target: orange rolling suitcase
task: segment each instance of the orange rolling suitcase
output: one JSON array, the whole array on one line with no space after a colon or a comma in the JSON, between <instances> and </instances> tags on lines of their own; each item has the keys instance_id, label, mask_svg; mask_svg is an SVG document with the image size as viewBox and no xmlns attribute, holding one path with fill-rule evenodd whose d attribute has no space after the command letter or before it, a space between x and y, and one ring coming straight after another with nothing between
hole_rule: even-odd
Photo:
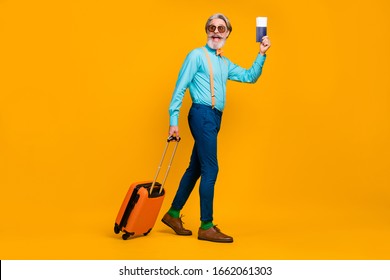
<instances>
[{"instance_id":1,"label":"orange rolling suitcase","mask_svg":"<svg viewBox=\"0 0 390 280\"><path fill-rule=\"evenodd\" d=\"M115 222L114 231L117 234L123 231L122 239L125 240L132 236L144 235L145 236L152 230L162 205L165 195L165 191L163 187L167 178L180 139L172 136L168 138L168 139L159 165L153 181L144 181L131 184L123 201ZM176 142L164 177L162 183L156 181L158 176L167 151L169 145L174 139Z\"/></svg>"}]
</instances>

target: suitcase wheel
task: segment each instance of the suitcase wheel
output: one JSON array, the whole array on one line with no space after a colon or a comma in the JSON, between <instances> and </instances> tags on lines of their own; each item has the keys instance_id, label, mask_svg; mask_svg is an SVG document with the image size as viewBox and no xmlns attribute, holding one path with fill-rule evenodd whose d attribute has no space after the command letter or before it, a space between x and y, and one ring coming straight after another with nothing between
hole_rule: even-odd
<instances>
[{"instance_id":1,"label":"suitcase wheel","mask_svg":"<svg viewBox=\"0 0 390 280\"><path fill-rule=\"evenodd\" d=\"M123 234L122 237L123 240L126 240L133 235L135 234L133 233L129 233L127 232Z\"/></svg>"},{"instance_id":2,"label":"suitcase wheel","mask_svg":"<svg viewBox=\"0 0 390 280\"><path fill-rule=\"evenodd\" d=\"M114 228L114 230L115 234L119 234L120 230L119 226L116 222Z\"/></svg>"},{"instance_id":3,"label":"suitcase wheel","mask_svg":"<svg viewBox=\"0 0 390 280\"><path fill-rule=\"evenodd\" d=\"M145 233L143 233L144 236L148 235L152 229L150 229Z\"/></svg>"}]
</instances>

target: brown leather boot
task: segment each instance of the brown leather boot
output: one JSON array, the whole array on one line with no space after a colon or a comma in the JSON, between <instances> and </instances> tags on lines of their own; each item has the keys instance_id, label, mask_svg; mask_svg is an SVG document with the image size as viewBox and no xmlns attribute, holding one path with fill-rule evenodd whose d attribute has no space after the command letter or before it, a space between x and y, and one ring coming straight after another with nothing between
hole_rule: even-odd
<instances>
[{"instance_id":1,"label":"brown leather boot","mask_svg":"<svg viewBox=\"0 0 390 280\"><path fill-rule=\"evenodd\" d=\"M209 241L214 242L228 243L232 243L233 242L233 238L221 232L220 229L215 226L214 226L209 229L206 230L199 228L198 235L198 239L201 240Z\"/></svg>"},{"instance_id":2,"label":"brown leather boot","mask_svg":"<svg viewBox=\"0 0 390 280\"><path fill-rule=\"evenodd\" d=\"M175 218L170 215L171 214L166 213L162 219L161 221L168 226L174 230L176 234L181 235L192 235L192 231L184 228L183 225L181 218Z\"/></svg>"}]
</instances>

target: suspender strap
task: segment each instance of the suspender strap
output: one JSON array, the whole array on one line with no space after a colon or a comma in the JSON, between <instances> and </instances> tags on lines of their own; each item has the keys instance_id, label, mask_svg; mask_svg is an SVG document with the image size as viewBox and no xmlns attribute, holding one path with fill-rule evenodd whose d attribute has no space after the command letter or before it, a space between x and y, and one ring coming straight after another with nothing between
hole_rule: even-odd
<instances>
[{"instance_id":1,"label":"suspender strap","mask_svg":"<svg viewBox=\"0 0 390 280\"><path fill-rule=\"evenodd\" d=\"M203 49L206 55L208 62L209 66L210 78L210 89L211 95L212 107L214 110L215 105L215 101L214 86L214 79L212 65L211 60L206 48L204 46Z\"/></svg>"}]
</instances>

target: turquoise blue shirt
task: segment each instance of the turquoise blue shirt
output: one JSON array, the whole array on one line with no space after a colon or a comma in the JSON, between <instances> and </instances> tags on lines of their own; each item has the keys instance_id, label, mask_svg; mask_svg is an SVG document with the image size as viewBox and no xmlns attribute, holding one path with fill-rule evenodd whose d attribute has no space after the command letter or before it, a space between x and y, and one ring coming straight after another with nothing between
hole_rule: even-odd
<instances>
[{"instance_id":1,"label":"turquoise blue shirt","mask_svg":"<svg viewBox=\"0 0 390 280\"><path fill-rule=\"evenodd\" d=\"M188 87L190 94L193 103L195 103L212 106L211 105L210 78L208 60L202 48L196 48L188 54L180 70L169 108L170 122L170 126L177 126L180 109L185 92ZM250 69L245 69L233 63L227 58L223 56L217 56L215 50L206 45L206 48L209 54L212 65L214 80L215 108L223 112L226 100L226 86L227 80L230 80L247 83L255 83L261 75L266 56L258 54Z\"/></svg>"}]
</instances>

